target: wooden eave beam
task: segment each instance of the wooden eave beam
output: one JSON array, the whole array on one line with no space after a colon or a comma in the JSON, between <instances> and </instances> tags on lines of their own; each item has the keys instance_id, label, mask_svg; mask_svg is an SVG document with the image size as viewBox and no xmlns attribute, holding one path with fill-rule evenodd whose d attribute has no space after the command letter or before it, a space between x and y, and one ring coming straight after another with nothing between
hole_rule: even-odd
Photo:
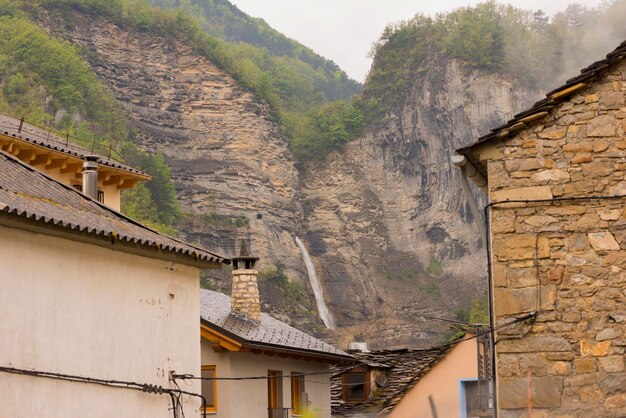
<instances>
[{"instance_id":1,"label":"wooden eave beam","mask_svg":"<svg viewBox=\"0 0 626 418\"><path fill-rule=\"evenodd\" d=\"M77 163L73 162L68 162L61 167L60 172L64 174L71 173L80 173L80 171L82 167L82 163L80 162Z\"/></svg>"},{"instance_id":2,"label":"wooden eave beam","mask_svg":"<svg viewBox=\"0 0 626 418\"><path fill-rule=\"evenodd\" d=\"M31 148L22 148L24 149L21 149L17 152L16 157L20 160L29 163L34 155L34 150Z\"/></svg>"},{"instance_id":3,"label":"wooden eave beam","mask_svg":"<svg viewBox=\"0 0 626 418\"><path fill-rule=\"evenodd\" d=\"M128 179L123 179L121 183L116 187L119 189L127 189L135 187L137 183L137 181L136 179L132 179L126 178Z\"/></svg>"},{"instance_id":4,"label":"wooden eave beam","mask_svg":"<svg viewBox=\"0 0 626 418\"><path fill-rule=\"evenodd\" d=\"M109 176L104 182L103 180L103 185L107 186L110 185L118 185L118 186L122 184L123 180L121 175L111 175L113 176Z\"/></svg>"},{"instance_id":5,"label":"wooden eave beam","mask_svg":"<svg viewBox=\"0 0 626 418\"><path fill-rule=\"evenodd\" d=\"M15 142L11 142L8 147L7 150L7 152L15 156L17 156L17 155L21 149L21 147Z\"/></svg>"},{"instance_id":6,"label":"wooden eave beam","mask_svg":"<svg viewBox=\"0 0 626 418\"><path fill-rule=\"evenodd\" d=\"M243 345L238 342L203 324L201 324L200 331L200 336L206 340L210 341L215 351L215 345L223 348L229 351L242 351Z\"/></svg>"},{"instance_id":7,"label":"wooden eave beam","mask_svg":"<svg viewBox=\"0 0 626 418\"><path fill-rule=\"evenodd\" d=\"M48 169L52 169L62 167L65 165L68 159L67 157L51 157L48 163L46 163L45 168Z\"/></svg>"},{"instance_id":8,"label":"wooden eave beam","mask_svg":"<svg viewBox=\"0 0 626 418\"><path fill-rule=\"evenodd\" d=\"M34 166L44 164L47 166L52 161L52 157L51 154L47 153L43 153L41 154L35 154L31 160L30 164Z\"/></svg>"}]
</instances>

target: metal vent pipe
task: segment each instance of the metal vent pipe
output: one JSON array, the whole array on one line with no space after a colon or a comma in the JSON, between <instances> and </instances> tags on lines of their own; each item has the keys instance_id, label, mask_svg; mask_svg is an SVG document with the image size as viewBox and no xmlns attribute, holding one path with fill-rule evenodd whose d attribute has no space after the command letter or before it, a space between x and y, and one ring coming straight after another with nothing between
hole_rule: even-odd
<instances>
[{"instance_id":1,"label":"metal vent pipe","mask_svg":"<svg viewBox=\"0 0 626 418\"><path fill-rule=\"evenodd\" d=\"M84 157L84 160L82 174L82 189L83 193L90 197L94 200L98 200L98 156L89 155Z\"/></svg>"}]
</instances>

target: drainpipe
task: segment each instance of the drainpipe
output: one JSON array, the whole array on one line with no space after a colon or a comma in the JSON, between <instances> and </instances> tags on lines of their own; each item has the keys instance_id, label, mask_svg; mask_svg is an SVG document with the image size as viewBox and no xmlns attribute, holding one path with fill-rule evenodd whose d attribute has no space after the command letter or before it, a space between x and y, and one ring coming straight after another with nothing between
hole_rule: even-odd
<instances>
[{"instance_id":1,"label":"drainpipe","mask_svg":"<svg viewBox=\"0 0 626 418\"><path fill-rule=\"evenodd\" d=\"M452 163L459 168L461 173L461 183L467 200L479 231L481 240L484 246L487 250L488 257L490 257L490 249L488 246L485 220L478 208L477 202L470 188L469 184L468 177L486 194L488 195L487 180L469 160L465 156L457 155L452 155ZM491 260L488 259L488 291L489 323L490 327L489 340L489 345L492 380L492 405L494 418L498 417L495 350L494 338L495 316L494 309L492 283Z\"/></svg>"},{"instance_id":2,"label":"drainpipe","mask_svg":"<svg viewBox=\"0 0 626 418\"><path fill-rule=\"evenodd\" d=\"M90 197L94 200L98 200L98 160L99 160L98 156L89 155L84 157L84 160L82 174L82 189L83 193Z\"/></svg>"},{"instance_id":3,"label":"drainpipe","mask_svg":"<svg viewBox=\"0 0 626 418\"><path fill-rule=\"evenodd\" d=\"M472 163L468 161L465 156L457 155L452 155L452 163L460 169L461 177L461 182L463 190L470 207L470 209L475 220L475 223L478 228L481 240L485 249L487 244L486 237L486 231L483 217L480 211L479 211L477 202L470 188L468 177L472 179L477 186L487 194L487 181Z\"/></svg>"}]
</instances>

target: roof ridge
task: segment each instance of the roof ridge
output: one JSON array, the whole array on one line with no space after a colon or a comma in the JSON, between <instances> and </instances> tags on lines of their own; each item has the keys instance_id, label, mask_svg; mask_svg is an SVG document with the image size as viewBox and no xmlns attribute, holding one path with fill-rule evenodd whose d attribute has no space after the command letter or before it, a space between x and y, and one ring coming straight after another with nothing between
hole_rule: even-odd
<instances>
[{"instance_id":1,"label":"roof ridge","mask_svg":"<svg viewBox=\"0 0 626 418\"><path fill-rule=\"evenodd\" d=\"M581 69L580 73L573 77L568 79L560 86L547 92L546 97L539 100L526 109L514 115L514 117L506 122L492 129L489 133L479 136L477 140L470 144L457 149L456 152L465 156L469 156L470 150L474 147L487 142L498 139L506 139L519 130L535 124L542 120L554 107L580 90L588 86L584 84L597 77L603 71L612 66L617 64L626 58L626 39L617 48L606 54L605 58L596 61Z\"/></svg>"},{"instance_id":2,"label":"roof ridge","mask_svg":"<svg viewBox=\"0 0 626 418\"><path fill-rule=\"evenodd\" d=\"M19 165L29 171L43 177L47 180L78 196L82 199L88 202L96 205L101 209L112 215L110 219L117 220L121 219L138 227L149 231L157 235L195 249L208 254L219 259L223 259L228 264L230 263L229 259L202 248L179 239L160 232L141 223L131 218L126 215L111 208L70 186L65 184L39 169L23 162L16 157L0 149L0 154L13 163ZM71 210L78 210L78 208L72 206ZM3 189L10 192L17 193L7 189Z\"/></svg>"},{"instance_id":3,"label":"roof ridge","mask_svg":"<svg viewBox=\"0 0 626 418\"><path fill-rule=\"evenodd\" d=\"M125 161L124 162L118 161L111 157L99 152L94 151L74 142L64 141L60 135L61 132L23 120L24 126L20 132L19 127L3 125L0 134L8 136L28 142L32 144L73 156L78 158L82 158L86 155L97 155L100 159L102 165L146 177L151 177L148 173L135 168ZM22 120L10 115L4 114L0 114L0 121L5 117L10 124L12 119L16 123ZM42 135L35 130L47 130L53 134L45 139L36 139ZM109 145L109 146L116 154L121 155ZM8 133L17 129L17 133ZM75 149L77 149L83 152L79 152ZM25 135L21 135L22 131ZM81 140L81 138L73 137Z\"/></svg>"}]
</instances>

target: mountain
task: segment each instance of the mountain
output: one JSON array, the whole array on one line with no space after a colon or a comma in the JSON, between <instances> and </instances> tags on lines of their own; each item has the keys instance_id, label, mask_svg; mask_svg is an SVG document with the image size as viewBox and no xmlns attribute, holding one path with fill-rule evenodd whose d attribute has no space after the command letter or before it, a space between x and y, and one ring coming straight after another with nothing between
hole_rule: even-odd
<instances>
[{"instance_id":1,"label":"mountain","mask_svg":"<svg viewBox=\"0 0 626 418\"><path fill-rule=\"evenodd\" d=\"M284 64L306 71L314 80L316 91L321 92L326 100L346 99L361 91L362 86L357 82L349 78L334 62L330 61L319 55L309 48L275 30L262 19L249 16L227 0L147 0L151 5L166 9L183 10L196 18L201 29L208 33L231 43L235 49L241 43L256 47L255 55L266 51L273 59L282 60Z\"/></svg>"},{"instance_id":2,"label":"mountain","mask_svg":"<svg viewBox=\"0 0 626 418\"><path fill-rule=\"evenodd\" d=\"M452 151L509 118L539 97L538 91L561 76L563 68L578 63L578 54L567 49L574 38L591 33L593 17L603 17L594 10L573 10L546 22L543 16L489 3L434 18L420 16L388 27L375 48L375 61L361 95L331 103L310 77L292 79L293 66L276 67L281 57L261 35L245 44L224 31L237 19L256 25L259 21L241 15L227 2L161 2L160 6L176 6L175 10L156 10L137 0L40 0L36 7L27 1L17 9L12 1L0 0L0 49L15 45L0 64L0 83L6 102L3 109L20 109L15 98L34 97L27 108L41 113L42 123L59 124L114 143L116 135L124 136L122 152L140 162L135 149L157 156L150 160L164 187L148 190L154 201L167 193L167 185L173 185L179 213L172 209L170 222L185 238L227 255L234 255L243 239L250 242L252 251L262 259L259 265L264 309L282 319L341 343L356 339L369 341L373 346L426 345L439 338L446 328L431 317L462 315L485 290L485 255L460 188L458 173L450 163ZM294 239L301 238L314 264L338 328L336 332L327 332L318 316L302 253ZM204 276L204 285L228 291L227 271ZM514 45L524 51L544 50L554 54L538 60L520 59ZM617 22L605 25L607 43L624 28ZM603 13L613 16L624 1L609 3ZM41 45L33 54L18 54L25 45ZM278 61L260 59L266 66L255 63L257 53ZM154 210L137 213L159 214L171 201ZM601 50L599 40L582 50ZM29 77L18 83L15 68ZM99 115L98 99L110 110ZM27 25L29 37L13 28ZM195 21L183 11L193 6ZM58 56L66 54L70 57L60 66ZM227 11L222 24L217 10ZM284 55L294 60L296 48ZM69 68L82 69L74 76ZM109 120L117 121L113 132Z\"/></svg>"}]
</instances>

